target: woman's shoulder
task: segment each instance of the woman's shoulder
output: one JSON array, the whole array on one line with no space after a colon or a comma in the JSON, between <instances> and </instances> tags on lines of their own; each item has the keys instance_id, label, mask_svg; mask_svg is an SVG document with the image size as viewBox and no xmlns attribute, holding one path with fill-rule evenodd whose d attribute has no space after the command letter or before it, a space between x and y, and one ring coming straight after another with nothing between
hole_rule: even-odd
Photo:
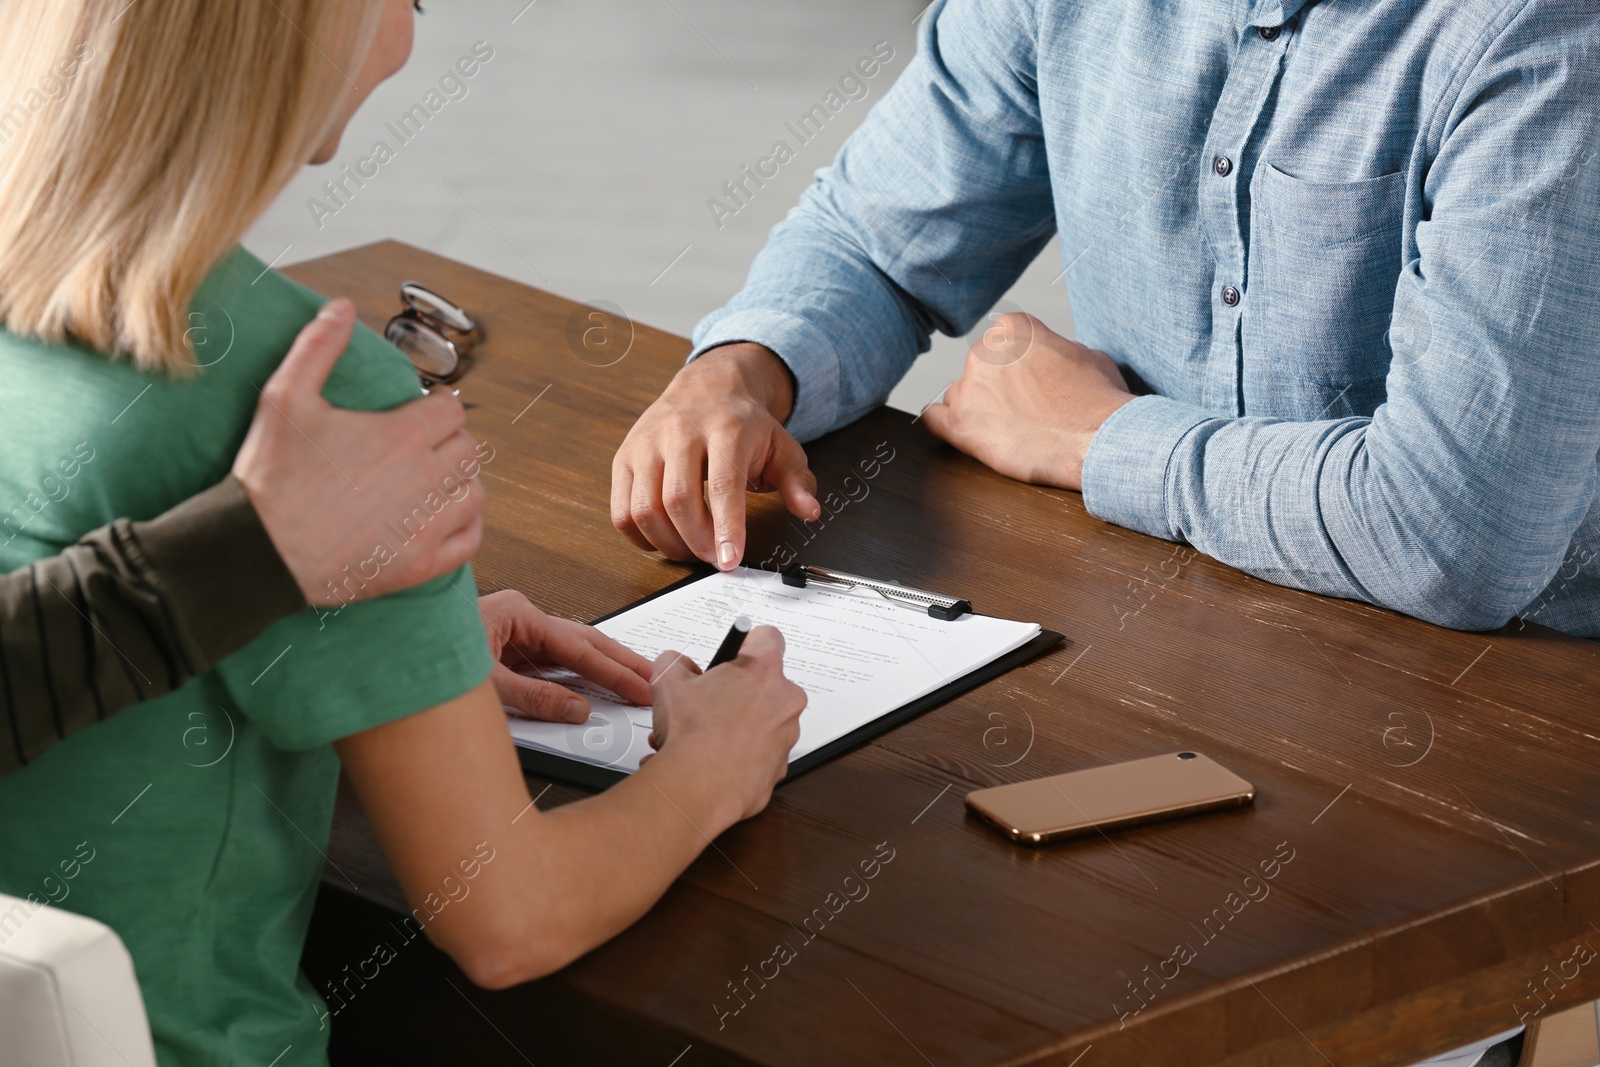
<instances>
[{"instance_id":1,"label":"woman's shoulder","mask_svg":"<svg viewBox=\"0 0 1600 1067\"><path fill-rule=\"evenodd\" d=\"M194 369L184 376L144 371L129 363L71 344L56 344L0 333L0 393L8 413L0 434L0 509L13 497L46 499L50 513L35 511L29 536L43 548L68 543L112 518L151 518L225 477L253 417L262 387L326 298L274 272L246 250L238 247L213 270L191 304L187 336ZM325 398L339 406L378 411L418 396L417 378L403 354L361 326L323 389Z\"/></svg>"},{"instance_id":2,"label":"woman's shoulder","mask_svg":"<svg viewBox=\"0 0 1600 1067\"><path fill-rule=\"evenodd\" d=\"M241 246L213 271L196 297L191 312L192 329L202 331L193 344L197 360L219 364L238 350L244 358L231 369L233 378L242 373L258 388L276 368L301 330L329 298L273 270ZM365 326L358 325L348 349L333 371L324 390L325 398L339 406L362 410L385 410L417 397L420 391L415 371L400 352Z\"/></svg>"}]
</instances>

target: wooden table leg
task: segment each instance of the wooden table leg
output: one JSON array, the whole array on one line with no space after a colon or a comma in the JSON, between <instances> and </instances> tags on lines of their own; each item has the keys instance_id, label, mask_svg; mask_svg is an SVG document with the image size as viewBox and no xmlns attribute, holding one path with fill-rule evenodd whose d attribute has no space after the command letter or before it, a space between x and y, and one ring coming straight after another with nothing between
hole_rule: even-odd
<instances>
[{"instance_id":1,"label":"wooden table leg","mask_svg":"<svg viewBox=\"0 0 1600 1067\"><path fill-rule=\"evenodd\" d=\"M1600 1035L1597 1031L1596 1003L1591 1002L1553 1014L1547 1018L1536 1019L1529 1024L1519 1067L1596 1067L1600 1062Z\"/></svg>"}]
</instances>

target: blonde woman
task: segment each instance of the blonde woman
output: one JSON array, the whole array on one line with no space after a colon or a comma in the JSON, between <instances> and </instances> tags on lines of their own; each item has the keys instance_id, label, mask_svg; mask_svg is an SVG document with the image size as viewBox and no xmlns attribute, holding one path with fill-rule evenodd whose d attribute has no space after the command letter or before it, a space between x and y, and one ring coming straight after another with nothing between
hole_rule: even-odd
<instances>
[{"instance_id":1,"label":"blonde woman","mask_svg":"<svg viewBox=\"0 0 1600 1067\"><path fill-rule=\"evenodd\" d=\"M310 613L287 619L186 686L59 743L30 767L0 780L0 892L54 901L110 924L132 952L162 1064L325 1062L325 1004L297 972L342 759L425 931L479 983L499 987L550 972L616 933L646 911L711 836L763 808L794 741L804 693L783 678L781 639L757 630L739 660L701 676L671 656L650 665L584 627L546 618L511 593L490 598L491 642L487 644L468 568L410 591L349 607L324 626ZM403 64L411 44L411 0L6 0L0 7L0 108L0 184L0 500L25 493L41 474L79 456L73 489L0 549L5 570L49 554L117 516L152 517L223 477L235 460L259 394L296 333L319 313L335 329L354 318L348 302L329 303L273 273L235 243L301 164L327 160L364 95ZM560 661L656 707L660 753L624 785L548 814L531 807L489 675L505 644L536 659ZM416 395L416 378L404 357L359 328L323 393L341 407L386 410ZM233 343L221 360L196 358L194 329L227 330ZM470 869L472 892L444 908L437 904Z\"/></svg>"}]
</instances>

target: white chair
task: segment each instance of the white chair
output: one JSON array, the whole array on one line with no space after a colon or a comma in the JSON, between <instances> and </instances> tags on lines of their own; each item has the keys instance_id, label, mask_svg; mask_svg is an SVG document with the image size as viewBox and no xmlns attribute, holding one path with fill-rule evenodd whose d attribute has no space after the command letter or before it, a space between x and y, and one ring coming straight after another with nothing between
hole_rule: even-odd
<instances>
[{"instance_id":1,"label":"white chair","mask_svg":"<svg viewBox=\"0 0 1600 1067\"><path fill-rule=\"evenodd\" d=\"M71 912L0 894L0 1035L4 1035L0 1062L37 1067L153 1067L156 1063L147 1017L131 958L120 938L106 925Z\"/></svg>"}]
</instances>

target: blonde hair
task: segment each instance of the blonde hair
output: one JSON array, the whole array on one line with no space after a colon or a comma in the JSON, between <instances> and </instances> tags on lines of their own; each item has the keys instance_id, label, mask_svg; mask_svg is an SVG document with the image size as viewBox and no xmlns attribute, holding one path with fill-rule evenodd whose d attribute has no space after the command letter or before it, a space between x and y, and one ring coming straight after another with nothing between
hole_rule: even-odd
<instances>
[{"instance_id":1,"label":"blonde hair","mask_svg":"<svg viewBox=\"0 0 1600 1067\"><path fill-rule=\"evenodd\" d=\"M373 40L382 0L0 0L0 319L8 330L54 342L72 340L109 355L130 357L139 367L183 374L193 363L185 335L191 300L207 275L326 140Z\"/></svg>"}]
</instances>

